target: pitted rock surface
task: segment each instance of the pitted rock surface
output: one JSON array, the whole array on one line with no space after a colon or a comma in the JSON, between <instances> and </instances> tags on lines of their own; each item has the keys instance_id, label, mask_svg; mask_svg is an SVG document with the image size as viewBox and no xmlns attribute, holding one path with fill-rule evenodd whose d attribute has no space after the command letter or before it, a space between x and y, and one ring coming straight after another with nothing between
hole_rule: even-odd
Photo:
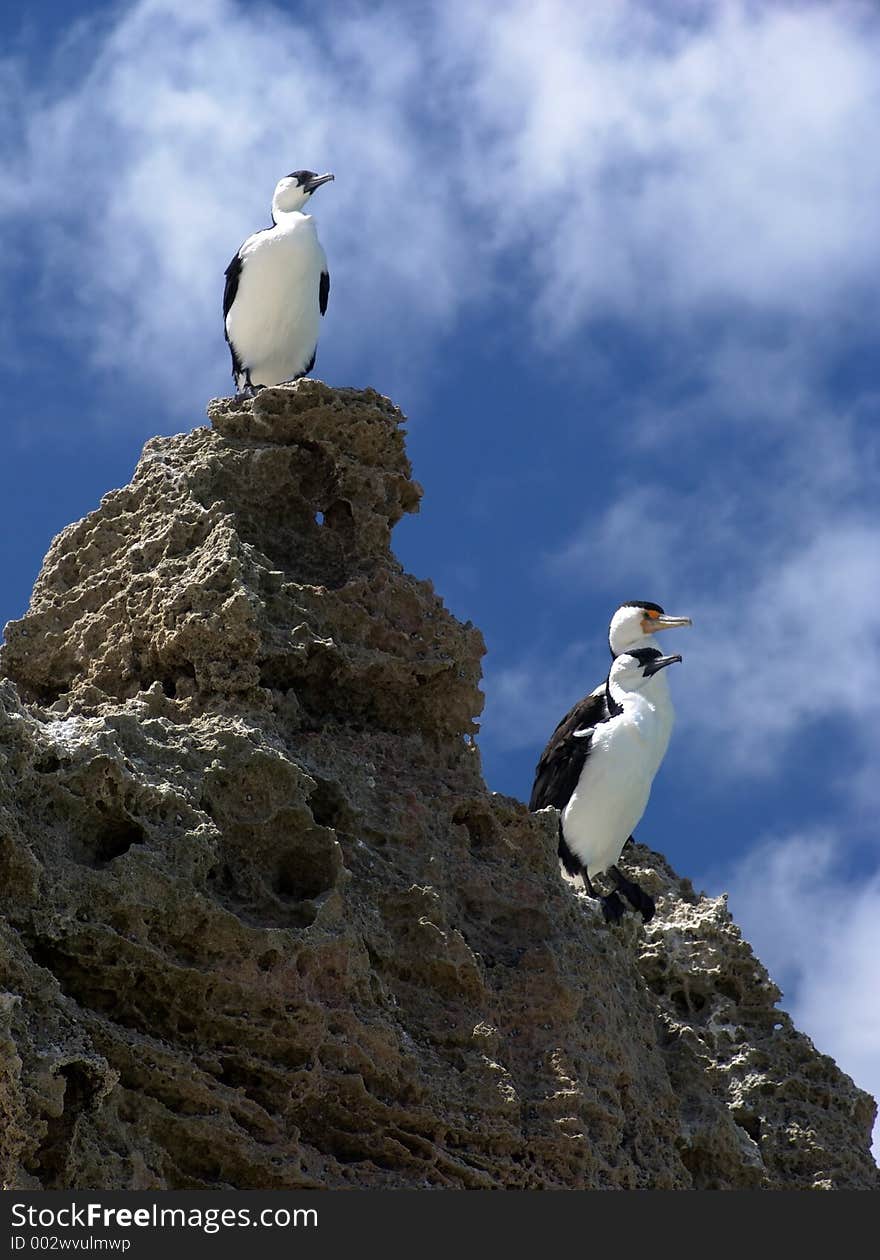
<instances>
[{"instance_id":1,"label":"pitted rock surface","mask_svg":"<svg viewBox=\"0 0 880 1260\"><path fill-rule=\"evenodd\" d=\"M868 1148L874 1104L779 1011L779 994L719 900L699 896L648 848L628 850L628 865L659 902L655 922L612 929L558 872L554 811L530 817L523 805L485 789L476 745L482 636L450 615L429 584L405 574L389 549L393 524L418 506L398 410L373 391L335 390L309 380L209 406L212 427L148 443L132 482L54 540L26 615L6 628L0 701L0 1168L7 1188L878 1188Z\"/></svg>"}]
</instances>

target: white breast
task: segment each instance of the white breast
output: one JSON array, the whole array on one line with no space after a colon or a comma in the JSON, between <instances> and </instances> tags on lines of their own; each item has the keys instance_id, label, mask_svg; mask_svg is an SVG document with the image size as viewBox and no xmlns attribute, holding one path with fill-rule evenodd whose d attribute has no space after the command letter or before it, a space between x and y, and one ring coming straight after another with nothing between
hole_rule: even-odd
<instances>
[{"instance_id":1,"label":"white breast","mask_svg":"<svg viewBox=\"0 0 880 1260\"><path fill-rule=\"evenodd\" d=\"M291 221L252 236L241 248L242 265L236 297L226 319L227 335L245 369L249 369L253 385L269 385L281 383L305 372L315 352L320 327L319 286L321 273L326 267L326 259L310 215L284 216Z\"/></svg>"},{"instance_id":2,"label":"white breast","mask_svg":"<svg viewBox=\"0 0 880 1260\"><path fill-rule=\"evenodd\" d=\"M617 862L624 844L644 814L653 780L668 746L674 716L666 693L666 703L654 704L642 694L626 699L622 714L597 727L592 738L590 752L575 790L562 815L563 833L567 844L585 866L590 877L603 871Z\"/></svg>"}]
</instances>

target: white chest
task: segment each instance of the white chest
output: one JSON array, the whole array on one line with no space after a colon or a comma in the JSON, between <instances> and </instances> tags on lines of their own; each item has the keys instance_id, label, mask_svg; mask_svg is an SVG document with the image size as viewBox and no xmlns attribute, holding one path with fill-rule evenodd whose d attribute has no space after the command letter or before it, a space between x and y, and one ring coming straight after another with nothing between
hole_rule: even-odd
<instances>
[{"instance_id":1,"label":"white chest","mask_svg":"<svg viewBox=\"0 0 880 1260\"><path fill-rule=\"evenodd\" d=\"M243 364L250 368L254 383L276 384L305 370L317 344L320 323L319 292L320 276L327 263L312 221L308 216L297 216L297 222L253 235L242 249L242 264L236 296L226 320L227 333Z\"/></svg>"},{"instance_id":2,"label":"white chest","mask_svg":"<svg viewBox=\"0 0 880 1260\"><path fill-rule=\"evenodd\" d=\"M668 746L673 720L672 708L666 695L666 703L653 704L641 697L626 701L621 715L597 727L592 739L590 752L576 788L563 813L563 831L567 844L587 868L589 876L602 872L617 861L623 846L643 815L648 801L653 780Z\"/></svg>"},{"instance_id":3,"label":"white chest","mask_svg":"<svg viewBox=\"0 0 880 1260\"><path fill-rule=\"evenodd\" d=\"M314 299L317 303L317 281L320 275L323 255L312 220L301 216L297 224L255 234L242 248L242 269L239 284L239 295L252 293L254 298L264 301L277 297L287 299L309 279L315 278Z\"/></svg>"}]
</instances>

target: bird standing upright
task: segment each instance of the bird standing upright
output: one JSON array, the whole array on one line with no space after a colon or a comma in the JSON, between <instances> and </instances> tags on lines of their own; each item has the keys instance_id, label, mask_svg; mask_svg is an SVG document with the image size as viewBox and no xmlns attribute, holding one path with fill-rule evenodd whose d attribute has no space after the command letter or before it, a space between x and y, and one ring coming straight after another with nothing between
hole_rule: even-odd
<instances>
[{"instance_id":1,"label":"bird standing upright","mask_svg":"<svg viewBox=\"0 0 880 1260\"><path fill-rule=\"evenodd\" d=\"M232 356L232 374L239 392L282 383L307 374L314 367L321 316L327 311L330 284L326 256L317 236L314 219L301 210L318 187L334 179L334 175L301 170L282 178L275 188L271 212L274 225L248 236L227 267L223 306L226 339Z\"/></svg>"},{"instance_id":2,"label":"bird standing upright","mask_svg":"<svg viewBox=\"0 0 880 1260\"><path fill-rule=\"evenodd\" d=\"M585 731L608 718L607 683L603 682L574 705L559 722L538 764L529 806L533 812L551 804L559 806L557 801L550 798L548 785L554 774L554 758L570 732L574 730ZM625 651L650 646L653 634L668 628L689 626L693 623L689 617L668 615L658 604L645 601L628 601L618 607L611 619L608 638L611 655L615 658ZM653 685L654 694L668 693L665 676L658 676Z\"/></svg>"},{"instance_id":3,"label":"bird standing upright","mask_svg":"<svg viewBox=\"0 0 880 1260\"><path fill-rule=\"evenodd\" d=\"M616 656L609 674L599 715L594 696L587 696L557 727L538 764L530 805L532 811L552 804L561 811L559 826L559 856L569 875L581 874L589 895L595 896L590 877L609 870L618 889L648 922L655 912L653 899L618 870L616 862L646 808L652 782L668 746L674 715L663 671L669 665L682 659L679 655L663 656L657 648L642 646ZM610 921L620 920L624 906L615 892L601 898L604 916ZM576 717L582 710L588 722L581 726Z\"/></svg>"}]
</instances>

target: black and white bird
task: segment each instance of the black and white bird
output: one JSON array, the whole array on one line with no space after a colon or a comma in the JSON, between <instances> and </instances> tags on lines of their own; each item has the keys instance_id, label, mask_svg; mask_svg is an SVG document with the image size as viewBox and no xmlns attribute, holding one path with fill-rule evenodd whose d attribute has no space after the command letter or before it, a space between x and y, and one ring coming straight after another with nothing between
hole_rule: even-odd
<instances>
[{"instance_id":1,"label":"black and white bird","mask_svg":"<svg viewBox=\"0 0 880 1260\"><path fill-rule=\"evenodd\" d=\"M647 922L655 912L654 899L622 874L615 863L645 810L653 780L667 749L675 714L662 670L683 658L679 655L665 656L655 647L636 647L615 656L602 696L591 694L574 707L558 725L540 759L530 801L532 812L552 804L560 811L559 856L570 876L581 874L587 892L595 897L591 877L608 870L619 890ZM606 919L618 922L625 909L616 892L601 898Z\"/></svg>"},{"instance_id":2,"label":"black and white bird","mask_svg":"<svg viewBox=\"0 0 880 1260\"><path fill-rule=\"evenodd\" d=\"M326 256L318 239L314 219L301 211L317 188L335 177L300 169L281 179L275 189L271 210L273 226L249 235L227 267L223 306L226 339L231 350L233 379L239 392L277 384L306 375L314 366L321 318L327 310L330 285Z\"/></svg>"}]
</instances>

